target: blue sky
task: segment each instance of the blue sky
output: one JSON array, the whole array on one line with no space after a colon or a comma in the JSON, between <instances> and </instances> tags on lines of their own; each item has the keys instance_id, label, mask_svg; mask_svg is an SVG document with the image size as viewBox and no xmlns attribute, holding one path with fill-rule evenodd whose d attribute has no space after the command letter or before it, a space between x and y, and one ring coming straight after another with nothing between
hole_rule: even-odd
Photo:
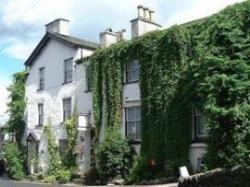
<instances>
[{"instance_id":1,"label":"blue sky","mask_svg":"<svg viewBox=\"0 0 250 187\"><path fill-rule=\"evenodd\" d=\"M126 36L128 40L130 36L130 20L136 17L137 13L136 5L143 5L156 10L156 20L165 28L177 24L208 16L219 11L228 5L243 1L244 0L118 0L32 0L0 0L0 88L0 123L4 121L8 118L8 114L5 113L8 94L6 88L11 81L11 75L16 72L23 70L24 68L23 64L34 48L45 33L44 26L47 23L59 17L70 19L70 34L92 41L98 42L99 33L107 28L111 27L115 30L120 30L125 28L127 31Z\"/></svg>"}]
</instances>

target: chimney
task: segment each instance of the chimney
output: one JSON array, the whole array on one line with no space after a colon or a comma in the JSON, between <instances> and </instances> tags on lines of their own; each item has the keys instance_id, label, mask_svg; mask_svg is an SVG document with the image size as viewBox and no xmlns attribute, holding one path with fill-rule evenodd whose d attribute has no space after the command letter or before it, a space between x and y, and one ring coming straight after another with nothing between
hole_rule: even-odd
<instances>
[{"instance_id":1,"label":"chimney","mask_svg":"<svg viewBox=\"0 0 250 187\"><path fill-rule=\"evenodd\" d=\"M46 32L52 32L64 35L68 35L69 33L69 20L61 18L60 18L58 19L57 19L45 25L46 29Z\"/></svg>"},{"instance_id":2,"label":"chimney","mask_svg":"<svg viewBox=\"0 0 250 187\"><path fill-rule=\"evenodd\" d=\"M124 34L126 31L126 29L121 29L123 30L115 32L117 35L117 41L124 41L125 40L124 35Z\"/></svg>"},{"instance_id":3,"label":"chimney","mask_svg":"<svg viewBox=\"0 0 250 187\"><path fill-rule=\"evenodd\" d=\"M108 28L110 29L106 29L103 33L102 31L99 36L100 36L100 46L103 47L107 47L114 43L116 43L118 40L118 34L113 32L111 28Z\"/></svg>"},{"instance_id":4,"label":"chimney","mask_svg":"<svg viewBox=\"0 0 250 187\"><path fill-rule=\"evenodd\" d=\"M144 17L144 13L143 6L142 5L138 5L137 7L138 11L138 18L143 18Z\"/></svg>"},{"instance_id":5,"label":"chimney","mask_svg":"<svg viewBox=\"0 0 250 187\"><path fill-rule=\"evenodd\" d=\"M140 5L136 8L138 8L138 17L132 20L131 21L131 30L132 38L135 38L140 36L146 33L151 31L158 30L161 28L161 25L157 24L154 19L154 11L146 7Z\"/></svg>"},{"instance_id":6,"label":"chimney","mask_svg":"<svg viewBox=\"0 0 250 187\"><path fill-rule=\"evenodd\" d=\"M149 8L145 7L143 8L144 12L144 18L145 20L149 20L150 19L149 16Z\"/></svg>"},{"instance_id":7,"label":"chimney","mask_svg":"<svg viewBox=\"0 0 250 187\"><path fill-rule=\"evenodd\" d=\"M149 20L152 22L154 22L155 18L154 17L155 11L151 10L149 10Z\"/></svg>"}]
</instances>

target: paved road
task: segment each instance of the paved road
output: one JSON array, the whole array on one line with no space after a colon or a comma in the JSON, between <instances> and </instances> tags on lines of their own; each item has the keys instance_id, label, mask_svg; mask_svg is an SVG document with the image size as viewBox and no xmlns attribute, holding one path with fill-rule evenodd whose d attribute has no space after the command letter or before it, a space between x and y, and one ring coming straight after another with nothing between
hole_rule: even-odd
<instances>
[{"instance_id":1,"label":"paved road","mask_svg":"<svg viewBox=\"0 0 250 187\"><path fill-rule=\"evenodd\" d=\"M44 184L28 183L18 182L6 180L1 180L0 178L0 187L68 187L70 186L59 185L55 184L55 185ZM71 187L73 187L72 185Z\"/></svg>"},{"instance_id":2,"label":"paved road","mask_svg":"<svg viewBox=\"0 0 250 187\"><path fill-rule=\"evenodd\" d=\"M54 185L50 184L45 184L29 183L22 182L10 181L5 179L1 179L0 177L0 187L80 187L78 186L65 185L53 184ZM177 184L167 184L163 185L150 185L146 187L177 187ZM136 187L132 185L133 186L128 186L131 187ZM87 187L86 185L85 187ZM92 187L94 187L93 185ZM99 187L101 187L100 185ZM141 185L140 187L142 187Z\"/></svg>"}]
</instances>

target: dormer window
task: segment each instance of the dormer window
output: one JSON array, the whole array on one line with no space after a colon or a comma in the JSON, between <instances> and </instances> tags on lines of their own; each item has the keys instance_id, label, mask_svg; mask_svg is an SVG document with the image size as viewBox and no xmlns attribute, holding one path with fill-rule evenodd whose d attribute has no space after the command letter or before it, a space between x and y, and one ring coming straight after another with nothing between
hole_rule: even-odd
<instances>
[{"instance_id":1,"label":"dormer window","mask_svg":"<svg viewBox=\"0 0 250 187\"><path fill-rule=\"evenodd\" d=\"M65 69L64 74L64 83L68 83L72 82L73 78L73 59L71 58L64 61L64 71Z\"/></svg>"},{"instance_id":2,"label":"dormer window","mask_svg":"<svg viewBox=\"0 0 250 187\"><path fill-rule=\"evenodd\" d=\"M45 68L43 67L39 69L39 90L44 90L45 84Z\"/></svg>"},{"instance_id":3,"label":"dormer window","mask_svg":"<svg viewBox=\"0 0 250 187\"><path fill-rule=\"evenodd\" d=\"M139 80L139 72L140 68L139 61L137 60L133 60L131 61L127 64L126 71L126 81L127 83L136 82Z\"/></svg>"}]
</instances>

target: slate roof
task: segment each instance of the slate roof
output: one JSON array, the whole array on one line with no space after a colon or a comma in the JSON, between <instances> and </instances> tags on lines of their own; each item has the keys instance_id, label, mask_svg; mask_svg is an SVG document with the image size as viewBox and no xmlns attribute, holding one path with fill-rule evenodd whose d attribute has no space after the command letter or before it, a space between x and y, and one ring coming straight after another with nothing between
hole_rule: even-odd
<instances>
[{"instance_id":1,"label":"slate roof","mask_svg":"<svg viewBox=\"0 0 250 187\"><path fill-rule=\"evenodd\" d=\"M73 47L77 47L87 49L94 50L98 48L99 48L99 44L85 40L76 37L65 35L64 35L52 32L47 32L45 35L34 50L26 61L25 64L25 66L31 66L34 60L40 53L50 39L54 39L67 45L69 45Z\"/></svg>"}]
</instances>

